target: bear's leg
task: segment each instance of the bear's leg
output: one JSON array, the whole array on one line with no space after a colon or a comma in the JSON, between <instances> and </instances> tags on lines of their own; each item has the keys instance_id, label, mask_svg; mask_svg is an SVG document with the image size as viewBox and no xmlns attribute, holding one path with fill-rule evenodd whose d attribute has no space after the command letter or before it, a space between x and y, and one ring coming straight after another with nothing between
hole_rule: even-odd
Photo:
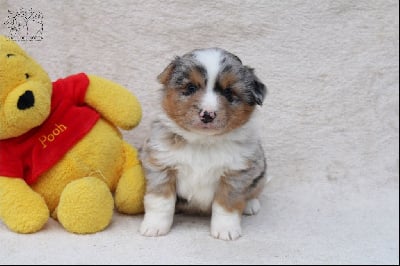
<instances>
[{"instance_id":1,"label":"bear's leg","mask_svg":"<svg viewBox=\"0 0 400 266\"><path fill-rule=\"evenodd\" d=\"M140 162L138 158L137 150L136 150L131 146L128 143L124 142L125 162L123 172L116 189L115 194L115 202L117 210L122 213L131 214L136 214L144 212L143 200L145 192L145 182L144 173Z\"/></svg>"},{"instance_id":2,"label":"bear's leg","mask_svg":"<svg viewBox=\"0 0 400 266\"><path fill-rule=\"evenodd\" d=\"M61 195L59 204L56 210L57 218L67 231L81 234L94 233L105 229L111 221L113 213L114 203L112 195L107 185L103 181L93 177L87 177L73 181L68 184L63 191Z\"/></svg>"},{"instance_id":3,"label":"bear's leg","mask_svg":"<svg viewBox=\"0 0 400 266\"><path fill-rule=\"evenodd\" d=\"M8 227L12 231L20 233L32 233L40 230L46 223L49 217L49 210L43 198L39 194L35 192L27 185L23 179L16 178L0 177L0 218Z\"/></svg>"}]
</instances>

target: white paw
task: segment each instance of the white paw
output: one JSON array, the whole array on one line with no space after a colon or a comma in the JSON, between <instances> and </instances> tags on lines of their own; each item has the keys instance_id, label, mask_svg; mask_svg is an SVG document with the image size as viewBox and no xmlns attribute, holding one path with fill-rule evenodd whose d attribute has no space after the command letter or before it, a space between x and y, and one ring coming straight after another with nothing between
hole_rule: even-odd
<instances>
[{"instance_id":1,"label":"white paw","mask_svg":"<svg viewBox=\"0 0 400 266\"><path fill-rule=\"evenodd\" d=\"M173 197L167 198L160 196L152 194L147 194L145 197L145 212L144 219L141 225L139 230L142 235L152 237L164 235L169 232L173 222L175 202L175 198Z\"/></svg>"},{"instance_id":2,"label":"white paw","mask_svg":"<svg viewBox=\"0 0 400 266\"><path fill-rule=\"evenodd\" d=\"M254 215L258 213L260 209L261 208L260 203L258 199L252 199L248 201L247 202L245 209L244 208L243 214L248 215Z\"/></svg>"},{"instance_id":3,"label":"white paw","mask_svg":"<svg viewBox=\"0 0 400 266\"><path fill-rule=\"evenodd\" d=\"M236 226L231 228L224 227L226 228L221 228L217 226L213 226L211 229L211 235L215 238L223 240L228 240L226 241L234 240L238 239L241 235L241 228L240 226Z\"/></svg>"},{"instance_id":4,"label":"white paw","mask_svg":"<svg viewBox=\"0 0 400 266\"><path fill-rule=\"evenodd\" d=\"M213 208L211 222L211 235L217 239L226 240L235 240L241 236L241 227L240 223L241 215L237 211L229 212L219 205L214 203Z\"/></svg>"},{"instance_id":5,"label":"white paw","mask_svg":"<svg viewBox=\"0 0 400 266\"><path fill-rule=\"evenodd\" d=\"M150 217L145 215L145 218L140 227L140 233L145 236L152 237L160 236L162 235L166 235L170 230L172 223L172 219L159 219L157 220L153 218L155 217Z\"/></svg>"}]
</instances>

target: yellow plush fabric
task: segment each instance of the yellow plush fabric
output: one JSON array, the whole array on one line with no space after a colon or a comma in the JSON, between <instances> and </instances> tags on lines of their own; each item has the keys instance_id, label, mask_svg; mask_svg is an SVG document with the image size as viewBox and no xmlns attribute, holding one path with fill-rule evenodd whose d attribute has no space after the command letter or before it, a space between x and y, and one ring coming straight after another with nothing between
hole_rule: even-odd
<instances>
[{"instance_id":1,"label":"yellow plush fabric","mask_svg":"<svg viewBox=\"0 0 400 266\"><path fill-rule=\"evenodd\" d=\"M81 234L98 232L106 228L111 221L114 205L121 212L129 214L143 213L143 199L145 191L145 179L136 149L124 141L117 127L130 130L139 124L141 117L141 107L136 97L123 87L103 78L89 75L89 85L85 97L85 103L100 113L100 118L89 132L51 168L39 177L38 181L29 187L22 178L13 178L6 176L0 176L0 218L11 230L21 233L32 233L41 229L46 223L50 215L61 223L67 231ZM42 124L50 114L52 84L46 72L14 42L0 35L0 141L19 136ZM35 107L23 110L16 109L16 101L29 88L35 96ZM25 72L30 74L29 79L23 78ZM11 56L15 60L8 60Z\"/></svg>"},{"instance_id":2,"label":"yellow plush fabric","mask_svg":"<svg viewBox=\"0 0 400 266\"><path fill-rule=\"evenodd\" d=\"M47 221L49 217L49 210L45 202L41 196L35 192L21 179L15 179L0 177L0 217L9 228L15 232L24 233L34 232L43 227L43 226Z\"/></svg>"},{"instance_id":3,"label":"yellow plush fabric","mask_svg":"<svg viewBox=\"0 0 400 266\"><path fill-rule=\"evenodd\" d=\"M15 43L0 35L0 104L1 108L0 127L0 139L5 139L18 136L41 124L47 117L50 111L51 97L51 81L46 72L33 60ZM40 110L32 109L28 109L23 112L19 112L15 107L15 103L20 96L27 89L34 91L36 99L40 102ZM28 81L25 78L25 73L29 73L33 78Z\"/></svg>"},{"instance_id":4,"label":"yellow plush fabric","mask_svg":"<svg viewBox=\"0 0 400 266\"><path fill-rule=\"evenodd\" d=\"M59 204L57 208L57 217L60 222L68 231L78 233L93 233L103 230L109 223L112 217L114 204L112 195L109 189L105 183L97 178L93 177L86 177L73 181L66 186L61 195ZM79 191L80 195L76 195L77 191Z\"/></svg>"},{"instance_id":5,"label":"yellow plush fabric","mask_svg":"<svg viewBox=\"0 0 400 266\"><path fill-rule=\"evenodd\" d=\"M145 191L145 184L142 180L135 178L131 178L137 176L144 176L143 170L139 163L138 158L137 151L127 144L125 142L124 149L126 158L124 168L128 169L122 176L119 181L118 185L116 189L115 198L115 203L118 210L123 213L129 214L140 213L144 212L143 195Z\"/></svg>"},{"instance_id":6,"label":"yellow plush fabric","mask_svg":"<svg viewBox=\"0 0 400 266\"><path fill-rule=\"evenodd\" d=\"M92 75L89 75L90 81L89 88L86 97L86 102L93 107L103 115L105 119L112 122L117 127L128 130L133 128L138 125L141 119L141 108L136 98L134 98L132 94L121 86L103 78Z\"/></svg>"}]
</instances>

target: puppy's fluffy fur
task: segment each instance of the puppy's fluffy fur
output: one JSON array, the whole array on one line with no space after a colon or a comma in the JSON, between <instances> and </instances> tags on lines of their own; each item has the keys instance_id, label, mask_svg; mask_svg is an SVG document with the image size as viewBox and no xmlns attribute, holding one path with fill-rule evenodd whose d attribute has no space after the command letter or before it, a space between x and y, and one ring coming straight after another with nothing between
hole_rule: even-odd
<instances>
[{"instance_id":1,"label":"puppy's fluffy fur","mask_svg":"<svg viewBox=\"0 0 400 266\"><path fill-rule=\"evenodd\" d=\"M140 229L141 234L148 236L155 236L167 234L171 227L175 210L211 214L211 233L215 238L230 240L238 238L241 234L240 220L242 214L252 215L259 211L260 205L257 198L263 189L265 181L266 164L263 150L257 137L255 137L251 118L256 106L262 104L266 91L264 84L256 77L252 69L243 65L238 57L222 49L214 48L197 50L174 59L158 77L163 86L162 106L164 111L153 124L152 131L143 148L141 155L147 178L147 190L145 198L145 216Z\"/></svg>"}]
</instances>

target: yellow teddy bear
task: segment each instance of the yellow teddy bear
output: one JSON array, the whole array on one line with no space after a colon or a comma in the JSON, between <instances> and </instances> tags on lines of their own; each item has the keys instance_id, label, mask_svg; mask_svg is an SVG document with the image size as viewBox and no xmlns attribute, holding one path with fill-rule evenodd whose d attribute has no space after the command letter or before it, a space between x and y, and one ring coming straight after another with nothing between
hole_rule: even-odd
<instances>
[{"instance_id":1,"label":"yellow teddy bear","mask_svg":"<svg viewBox=\"0 0 400 266\"><path fill-rule=\"evenodd\" d=\"M127 90L121 86L103 78L82 73L52 82L46 72L14 42L0 35L0 218L11 230L21 233L32 233L41 229L46 223L50 215L61 223L67 231L81 234L98 232L107 227L112 219L114 204L121 213L134 214L143 212L143 198L145 190L145 179L136 149L124 142L118 128L131 129L139 123L141 118L141 108L137 99Z\"/></svg>"}]
</instances>

